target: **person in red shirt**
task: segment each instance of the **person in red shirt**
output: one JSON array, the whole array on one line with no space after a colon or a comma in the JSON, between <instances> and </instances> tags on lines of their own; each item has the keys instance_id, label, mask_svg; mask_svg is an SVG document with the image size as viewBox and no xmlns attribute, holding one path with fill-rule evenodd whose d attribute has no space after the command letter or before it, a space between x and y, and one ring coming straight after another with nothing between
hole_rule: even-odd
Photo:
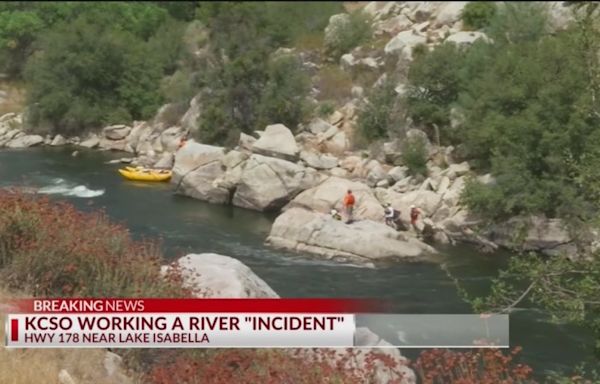
<instances>
[{"instance_id":1,"label":"person in red shirt","mask_svg":"<svg viewBox=\"0 0 600 384\"><path fill-rule=\"evenodd\" d=\"M350 189L349 189L344 197L343 204L346 212L347 218L346 224L347 223L351 223L353 218L353 210L355 202L355 198Z\"/></svg>"},{"instance_id":2,"label":"person in red shirt","mask_svg":"<svg viewBox=\"0 0 600 384\"><path fill-rule=\"evenodd\" d=\"M411 224L415 231L418 233L420 232L417 226L417 221L421 212L420 211L415 205L411 205L410 210L410 214Z\"/></svg>"}]
</instances>

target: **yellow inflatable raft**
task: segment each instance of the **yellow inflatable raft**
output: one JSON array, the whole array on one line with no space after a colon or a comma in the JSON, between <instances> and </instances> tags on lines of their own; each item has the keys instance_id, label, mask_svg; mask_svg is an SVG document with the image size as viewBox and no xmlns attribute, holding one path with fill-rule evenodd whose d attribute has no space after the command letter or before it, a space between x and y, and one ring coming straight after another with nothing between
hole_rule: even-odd
<instances>
[{"instance_id":1,"label":"yellow inflatable raft","mask_svg":"<svg viewBox=\"0 0 600 384\"><path fill-rule=\"evenodd\" d=\"M127 167L124 169L119 169L119 173L125 178L129 180L140 181L168 181L171 177L171 171L167 170L160 170L140 168Z\"/></svg>"}]
</instances>

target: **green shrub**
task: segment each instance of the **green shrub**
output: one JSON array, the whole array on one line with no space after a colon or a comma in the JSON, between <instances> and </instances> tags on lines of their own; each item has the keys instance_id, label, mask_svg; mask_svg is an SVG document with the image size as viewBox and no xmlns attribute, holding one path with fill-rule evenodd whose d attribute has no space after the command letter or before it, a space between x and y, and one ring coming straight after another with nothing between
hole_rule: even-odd
<instances>
[{"instance_id":1,"label":"green shrub","mask_svg":"<svg viewBox=\"0 0 600 384\"><path fill-rule=\"evenodd\" d=\"M326 33L325 42L325 46L327 55L337 60L344 54L356 47L368 41L372 38L372 20L369 15L361 11L356 11L349 14L346 20L342 19L337 23L332 26L332 30Z\"/></svg>"},{"instance_id":2,"label":"green shrub","mask_svg":"<svg viewBox=\"0 0 600 384\"><path fill-rule=\"evenodd\" d=\"M388 79L381 85L373 89L368 96L368 102L360 108L358 116L358 127L363 136L370 141L387 137L389 133L399 121L397 105L398 96L395 90L396 83L392 79Z\"/></svg>"},{"instance_id":3,"label":"green shrub","mask_svg":"<svg viewBox=\"0 0 600 384\"><path fill-rule=\"evenodd\" d=\"M414 176L421 175L426 176L428 172L427 165L427 161L428 155L425 141L419 135L414 137L408 138L402 143L402 161L408 168L409 173Z\"/></svg>"},{"instance_id":4,"label":"green shrub","mask_svg":"<svg viewBox=\"0 0 600 384\"><path fill-rule=\"evenodd\" d=\"M480 1L476 2L469 2L464 8L462 12L462 18L465 28L477 30L487 27L491 22L497 10L496 4L493 2Z\"/></svg>"},{"instance_id":5,"label":"green shrub","mask_svg":"<svg viewBox=\"0 0 600 384\"><path fill-rule=\"evenodd\" d=\"M334 102L330 101L325 101L321 103L320 103L318 107L317 108L316 113L318 117L324 118L328 117L334 113L336 108Z\"/></svg>"},{"instance_id":6,"label":"green shrub","mask_svg":"<svg viewBox=\"0 0 600 384\"><path fill-rule=\"evenodd\" d=\"M310 79L304 71L299 57L291 54L271 59L268 66L268 79L264 87L260 102L258 108L259 120L258 124L262 127L272 123L281 123L293 130L307 117L309 110L306 97L310 89Z\"/></svg>"}]
</instances>

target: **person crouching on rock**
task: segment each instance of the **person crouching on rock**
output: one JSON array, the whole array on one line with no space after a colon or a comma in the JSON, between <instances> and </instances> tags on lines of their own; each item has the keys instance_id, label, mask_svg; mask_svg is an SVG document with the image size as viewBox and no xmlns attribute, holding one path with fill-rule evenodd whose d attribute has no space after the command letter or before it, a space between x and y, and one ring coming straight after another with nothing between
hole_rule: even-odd
<instances>
[{"instance_id":1,"label":"person crouching on rock","mask_svg":"<svg viewBox=\"0 0 600 384\"><path fill-rule=\"evenodd\" d=\"M419 227L418 229L417 223L419 216L421 212L420 211L415 205L411 205L410 210L410 214L411 224L416 233L419 234L420 232Z\"/></svg>"},{"instance_id":2,"label":"person crouching on rock","mask_svg":"<svg viewBox=\"0 0 600 384\"><path fill-rule=\"evenodd\" d=\"M336 209L334 209L330 211L331 215L331 216L333 219L341 221L342 219L341 215L339 213Z\"/></svg>"},{"instance_id":3,"label":"person crouching on rock","mask_svg":"<svg viewBox=\"0 0 600 384\"><path fill-rule=\"evenodd\" d=\"M346 213L347 219L346 223L348 224L352 222L353 218L353 210L355 202L355 198L350 189L349 189L346 194L343 201L344 206Z\"/></svg>"}]
</instances>

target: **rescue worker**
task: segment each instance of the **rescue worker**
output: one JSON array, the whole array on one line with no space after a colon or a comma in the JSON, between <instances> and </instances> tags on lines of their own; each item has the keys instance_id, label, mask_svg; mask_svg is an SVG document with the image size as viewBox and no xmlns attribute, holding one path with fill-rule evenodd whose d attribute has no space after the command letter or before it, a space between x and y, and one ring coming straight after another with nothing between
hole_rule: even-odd
<instances>
[{"instance_id":1,"label":"rescue worker","mask_svg":"<svg viewBox=\"0 0 600 384\"><path fill-rule=\"evenodd\" d=\"M413 228L417 234L421 232L420 231L417 225L417 221L421 212L415 205L411 205L410 210L410 214L411 224Z\"/></svg>"},{"instance_id":2,"label":"rescue worker","mask_svg":"<svg viewBox=\"0 0 600 384\"><path fill-rule=\"evenodd\" d=\"M343 203L346 213L347 219L346 223L348 224L352 222L353 218L353 210L355 202L355 198L350 189L348 189L348 190L345 196L344 195Z\"/></svg>"},{"instance_id":3,"label":"rescue worker","mask_svg":"<svg viewBox=\"0 0 600 384\"><path fill-rule=\"evenodd\" d=\"M386 225L396 228L395 223L396 215L396 211L393 207L392 208L390 203L386 203L384 211L385 221Z\"/></svg>"}]
</instances>

